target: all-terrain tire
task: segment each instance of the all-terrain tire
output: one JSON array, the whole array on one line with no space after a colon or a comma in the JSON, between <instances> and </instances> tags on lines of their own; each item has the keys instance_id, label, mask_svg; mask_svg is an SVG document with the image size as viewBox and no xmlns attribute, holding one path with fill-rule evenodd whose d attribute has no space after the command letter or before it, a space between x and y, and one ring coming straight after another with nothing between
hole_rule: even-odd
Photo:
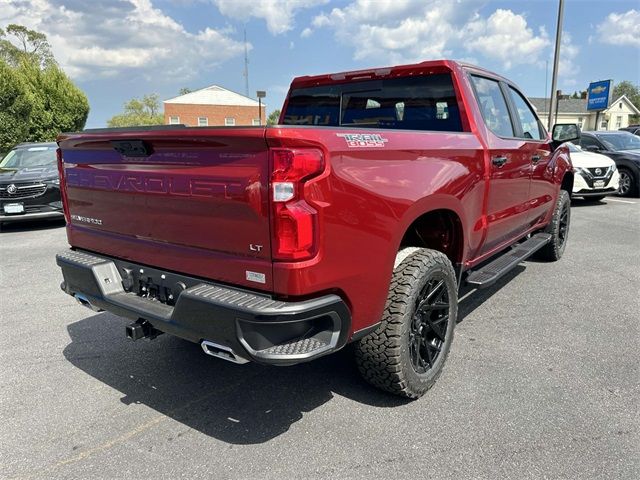
<instances>
[{"instance_id":1,"label":"all-terrain tire","mask_svg":"<svg viewBox=\"0 0 640 480\"><path fill-rule=\"evenodd\" d=\"M455 272L449 259L442 253L431 249L413 248L410 253L401 251L397 257L407 256L395 267L382 320L378 328L355 344L355 358L362 376L371 384L385 391L410 398L419 398L434 384L441 373L450 349L457 317L457 285ZM416 356L416 352L428 359L423 361Z\"/></svg>"},{"instance_id":2,"label":"all-terrain tire","mask_svg":"<svg viewBox=\"0 0 640 480\"><path fill-rule=\"evenodd\" d=\"M571 200L568 192L561 189L554 210L552 219L548 226L543 231L552 235L551 241L536 253L536 258L548 261L556 261L561 258L565 250L569 232L571 213Z\"/></svg>"}]
</instances>

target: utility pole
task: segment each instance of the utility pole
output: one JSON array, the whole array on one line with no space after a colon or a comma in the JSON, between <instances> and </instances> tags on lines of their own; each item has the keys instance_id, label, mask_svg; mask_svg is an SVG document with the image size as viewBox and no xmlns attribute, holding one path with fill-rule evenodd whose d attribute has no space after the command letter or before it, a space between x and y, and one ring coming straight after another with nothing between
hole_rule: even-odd
<instances>
[{"instance_id":1,"label":"utility pole","mask_svg":"<svg viewBox=\"0 0 640 480\"><path fill-rule=\"evenodd\" d=\"M554 59L551 90L551 101L549 110L548 125L548 129L551 130L553 123L553 114L557 107L557 102L558 100L556 94L558 69L559 65L559 59L561 43L562 27L563 20L564 0L559 0L558 16L557 23L556 37Z\"/></svg>"},{"instance_id":2,"label":"utility pole","mask_svg":"<svg viewBox=\"0 0 640 480\"><path fill-rule=\"evenodd\" d=\"M247 43L246 32L246 26L244 29L244 70L243 75L245 82L245 96L249 98L249 71L248 66L249 62L248 57Z\"/></svg>"},{"instance_id":3,"label":"utility pole","mask_svg":"<svg viewBox=\"0 0 640 480\"><path fill-rule=\"evenodd\" d=\"M547 103L548 86L548 59L545 63L545 82L544 101L544 109L548 108Z\"/></svg>"}]
</instances>

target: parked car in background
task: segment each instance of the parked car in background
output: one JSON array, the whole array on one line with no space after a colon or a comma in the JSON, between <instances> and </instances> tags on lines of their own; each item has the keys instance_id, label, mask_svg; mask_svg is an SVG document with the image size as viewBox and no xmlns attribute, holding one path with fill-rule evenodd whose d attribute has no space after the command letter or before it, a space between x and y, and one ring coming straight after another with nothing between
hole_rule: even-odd
<instances>
[{"instance_id":1,"label":"parked car in background","mask_svg":"<svg viewBox=\"0 0 640 480\"><path fill-rule=\"evenodd\" d=\"M640 194L640 137L626 131L589 131L582 133L579 143L583 150L599 153L607 156L615 161L620 177L618 193L622 196L629 196L638 197Z\"/></svg>"},{"instance_id":2,"label":"parked car in background","mask_svg":"<svg viewBox=\"0 0 640 480\"><path fill-rule=\"evenodd\" d=\"M634 125L630 125L627 127L625 127L618 130L622 131L626 131L635 135L640 136L640 124L636 124Z\"/></svg>"},{"instance_id":3,"label":"parked car in background","mask_svg":"<svg viewBox=\"0 0 640 480\"><path fill-rule=\"evenodd\" d=\"M56 157L57 143L26 143L18 145L7 154L0 162L0 225L6 222L46 218L63 218L62 206Z\"/></svg>"},{"instance_id":4,"label":"parked car in background","mask_svg":"<svg viewBox=\"0 0 640 480\"><path fill-rule=\"evenodd\" d=\"M610 158L604 155L592 152L582 150L581 147L569 142L568 145L575 174L572 192L572 197L582 197L589 200L598 201L604 199L608 194L617 193L619 186L619 174L615 162Z\"/></svg>"}]
</instances>

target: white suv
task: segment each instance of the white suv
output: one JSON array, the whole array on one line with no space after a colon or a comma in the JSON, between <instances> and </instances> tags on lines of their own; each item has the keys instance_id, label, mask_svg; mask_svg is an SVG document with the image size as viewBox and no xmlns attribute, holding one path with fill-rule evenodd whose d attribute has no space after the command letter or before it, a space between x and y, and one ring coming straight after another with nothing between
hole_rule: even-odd
<instances>
[{"instance_id":1,"label":"white suv","mask_svg":"<svg viewBox=\"0 0 640 480\"><path fill-rule=\"evenodd\" d=\"M575 172L572 193L573 197L583 197L587 199L596 201L601 200L607 195L615 193L618 189L620 176L617 170L615 162L609 157L596 153L585 151L572 143L568 143L571 159Z\"/></svg>"}]
</instances>

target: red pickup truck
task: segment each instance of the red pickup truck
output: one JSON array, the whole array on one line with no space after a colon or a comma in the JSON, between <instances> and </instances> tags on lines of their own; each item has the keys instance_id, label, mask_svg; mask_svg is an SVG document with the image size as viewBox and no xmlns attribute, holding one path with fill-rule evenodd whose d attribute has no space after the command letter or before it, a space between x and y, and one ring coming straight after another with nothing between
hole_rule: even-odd
<instances>
[{"instance_id":1,"label":"red pickup truck","mask_svg":"<svg viewBox=\"0 0 640 480\"><path fill-rule=\"evenodd\" d=\"M278 125L269 127L165 127L93 130L59 136L59 166L70 249L56 256L64 278L61 288L84 305L132 319L125 331L131 339L152 338L164 332L201 344L205 353L238 363L293 364L314 359L353 343L357 362L364 377L378 388L416 399L436 381L449 352L456 320L458 292L463 285L485 288L532 253L553 261L561 258L567 241L573 173L567 149L560 144L580 137L576 125L556 125L551 139L524 95L511 81L477 67L450 61L430 61L412 65L298 78L292 82Z\"/></svg>"}]
</instances>

